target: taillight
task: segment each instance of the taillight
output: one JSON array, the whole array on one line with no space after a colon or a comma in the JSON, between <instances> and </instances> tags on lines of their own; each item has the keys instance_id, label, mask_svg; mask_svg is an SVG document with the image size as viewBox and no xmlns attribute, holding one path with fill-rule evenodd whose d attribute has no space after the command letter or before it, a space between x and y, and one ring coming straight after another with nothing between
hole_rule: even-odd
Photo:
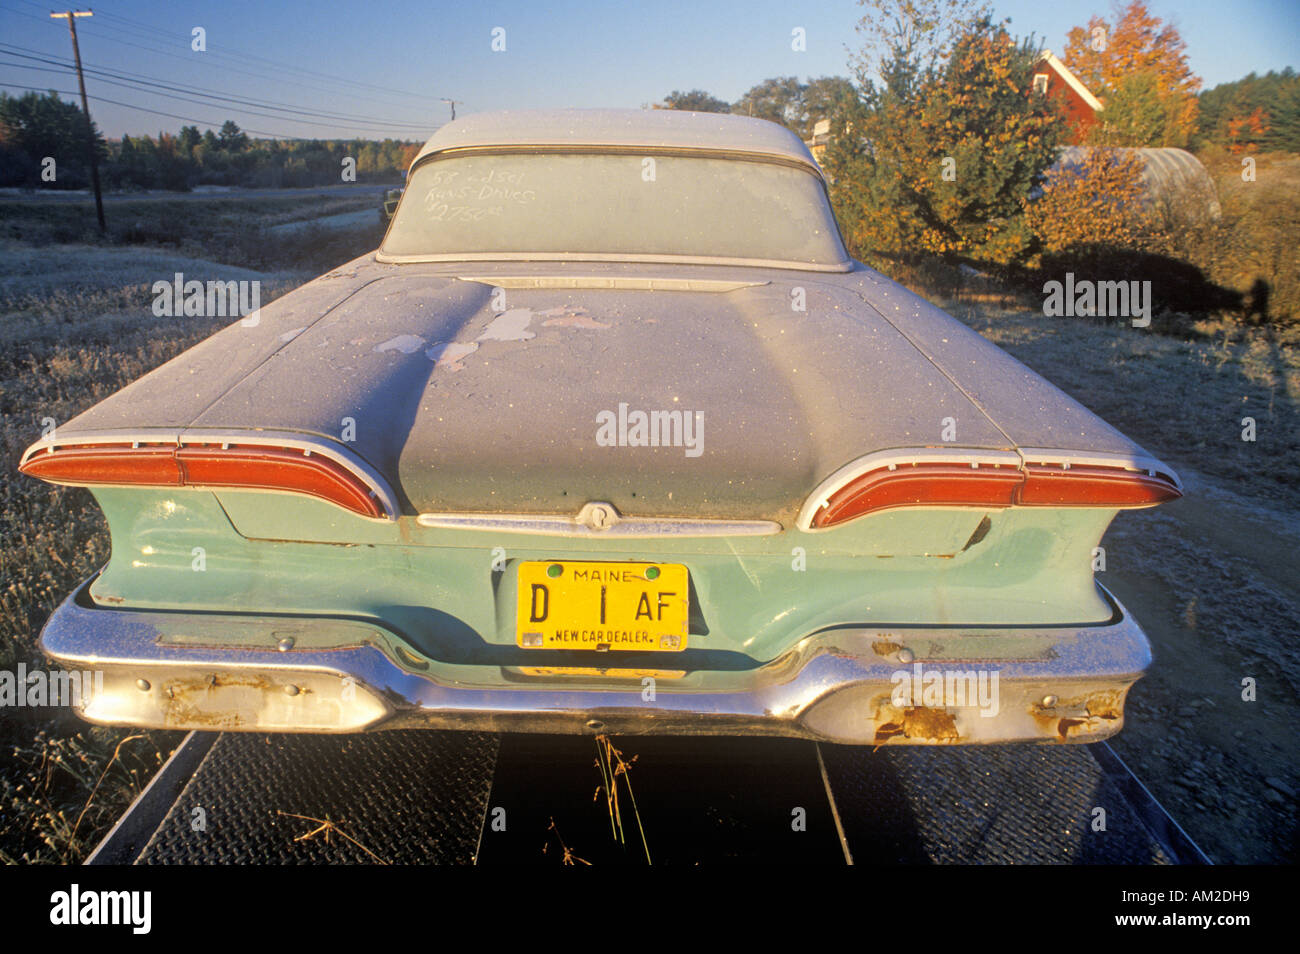
<instances>
[{"instance_id":1,"label":"taillight","mask_svg":"<svg viewBox=\"0 0 1300 954\"><path fill-rule=\"evenodd\" d=\"M170 486L253 489L293 492L325 500L364 516L375 518L386 516L372 489L350 468L326 455L308 449L248 444L136 444L58 445L38 451L19 465L23 473L54 483L82 486Z\"/></svg>"},{"instance_id":2,"label":"taillight","mask_svg":"<svg viewBox=\"0 0 1300 954\"><path fill-rule=\"evenodd\" d=\"M869 513L904 507L955 506L997 509L1014 506L1083 507L1123 509L1149 507L1181 496L1180 486L1171 474L1129 466L1089 463L1080 465L1035 462L1017 466L1006 463L962 463L924 462L911 464L893 461L857 474L835 489L812 514L808 524L812 529L824 529Z\"/></svg>"},{"instance_id":3,"label":"taillight","mask_svg":"<svg viewBox=\"0 0 1300 954\"><path fill-rule=\"evenodd\" d=\"M1015 467L995 466L973 468L969 465L949 464L901 464L869 471L837 491L813 517L812 527L821 528L844 522L869 512L912 506L963 506L1006 507L1013 503L1016 490L1024 477Z\"/></svg>"},{"instance_id":4,"label":"taillight","mask_svg":"<svg viewBox=\"0 0 1300 954\"><path fill-rule=\"evenodd\" d=\"M1031 464L1026 466L1024 482L1019 492L1017 503L1028 506L1068 506L1134 508L1153 506L1182 496L1180 489L1170 477L1159 473L1104 466L1052 466Z\"/></svg>"}]
</instances>

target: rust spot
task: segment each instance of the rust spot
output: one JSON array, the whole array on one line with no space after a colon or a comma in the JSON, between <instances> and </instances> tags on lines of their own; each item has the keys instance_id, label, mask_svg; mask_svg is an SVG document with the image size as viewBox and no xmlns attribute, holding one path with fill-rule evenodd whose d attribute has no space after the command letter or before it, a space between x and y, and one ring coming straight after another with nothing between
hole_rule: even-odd
<instances>
[{"instance_id":1,"label":"rust spot","mask_svg":"<svg viewBox=\"0 0 1300 954\"><path fill-rule=\"evenodd\" d=\"M1122 715L1122 694L1118 689L1094 694L1086 700L1086 710L1089 716L1109 720L1119 719Z\"/></svg>"},{"instance_id":2,"label":"rust spot","mask_svg":"<svg viewBox=\"0 0 1300 954\"><path fill-rule=\"evenodd\" d=\"M909 738L922 738L940 740L951 739L955 740L959 738L955 723L955 716L943 709L920 707L914 707L904 710L903 729L904 735Z\"/></svg>"},{"instance_id":3,"label":"rust spot","mask_svg":"<svg viewBox=\"0 0 1300 954\"><path fill-rule=\"evenodd\" d=\"M877 728L874 741L877 746L891 738L898 735L903 734L904 731L902 723L890 722L881 725Z\"/></svg>"},{"instance_id":4,"label":"rust spot","mask_svg":"<svg viewBox=\"0 0 1300 954\"><path fill-rule=\"evenodd\" d=\"M902 647L901 645L890 641L878 641L873 643L872 647L874 652L879 656L886 657L899 651Z\"/></svg>"},{"instance_id":5,"label":"rust spot","mask_svg":"<svg viewBox=\"0 0 1300 954\"><path fill-rule=\"evenodd\" d=\"M226 709L210 710L202 706L202 700L219 687L213 676L193 678L170 681L167 686L168 690L163 701L163 716L166 724L180 726L199 726L230 729L245 725L245 719L240 713ZM245 687L264 692L277 688L271 681L259 675L223 674L219 686L223 689L231 687Z\"/></svg>"},{"instance_id":6,"label":"rust spot","mask_svg":"<svg viewBox=\"0 0 1300 954\"><path fill-rule=\"evenodd\" d=\"M116 604L120 604L125 602L125 598L120 596L108 595L94 594L94 600Z\"/></svg>"},{"instance_id":7,"label":"rust spot","mask_svg":"<svg viewBox=\"0 0 1300 954\"><path fill-rule=\"evenodd\" d=\"M962 549L963 552L982 541L988 533L991 528L991 519L987 514L979 523Z\"/></svg>"},{"instance_id":8,"label":"rust spot","mask_svg":"<svg viewBox=\"0 0 1300 954\"><path fill-rule=\"evenodd\" d=\"M1086 719L1061 718L1057 725L1057 731L1059 736L1063 740L1068 738L1070 730L1086 723Z\"/></svg>"}]
</instances>

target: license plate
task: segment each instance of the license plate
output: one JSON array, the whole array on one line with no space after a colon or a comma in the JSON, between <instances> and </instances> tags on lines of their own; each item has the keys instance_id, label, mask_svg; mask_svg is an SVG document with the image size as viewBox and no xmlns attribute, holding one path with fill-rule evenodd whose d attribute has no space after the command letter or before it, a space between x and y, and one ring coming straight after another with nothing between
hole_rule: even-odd
<instances>
[{"instance_id":1,"label":"license plate","mask_svg":"<svg viewBox=\"0 0 1300 954\"><path fill-rule=\"evenodd\" d=\"M553 561L528 561L518 566L517 613L517 644L526 649L566 649L608 651L681 651L687 647L689 578L686 567L677 564Z\"/></svg>"}]
</instances>

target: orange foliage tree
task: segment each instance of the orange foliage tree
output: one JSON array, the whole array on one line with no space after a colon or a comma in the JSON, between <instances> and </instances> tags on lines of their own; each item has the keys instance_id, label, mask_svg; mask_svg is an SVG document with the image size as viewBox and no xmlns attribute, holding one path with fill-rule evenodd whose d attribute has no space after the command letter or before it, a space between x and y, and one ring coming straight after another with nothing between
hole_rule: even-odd
<instances>
[{"instance_id":1,"label":"orange foliage tree","mask_svg":"<svg viewBox=\"0 0 1300 954\"><path fill-rule=\"evenodd\" d=\"M1238 153L1256 150L1260 142L1270 130L1266 115L1262 107L1256 107L1250 114L1231 118L1228 122L1228 139L1232 153Z\"/></svg>"},{"instance_id":2,"label":"orange foliage tree","mask_svg":"<svg viewBox=\"0 0 1300 954\"><path fill-rule=\"evenodd\" d=\"M1098 246L1151 248L1158 229L1144 206L1143 161L1139 155L1110 148L1096 148L1084 152L1077 162L1058 165L1046 173L1041 196L1029 206L1028 223L1041 242L1046 253L1079 253Z\"/></svg>"},{"instance_id":3,"label":"orange foliage tree","mask_svg":"<svg viewBox=\"0 0 1300 954\"><path fill-rule=\"evenodd\" d=\"M1185 146L1195 128L1200 79L1191 73L1185 53L1185 44L1175 27L1152 15L1141 0L1132 0L1125 8L1116 11L1113 25L1099 16L1090 17L1087 27L1074 27L1068 35L1064 61L1108 107L1115 91L1125 89L1138 74L1148 76L1154 81L1155 91L1165 116L1159 136L1152 141L1126 141L1117 144L1129 146ZM1104 135L1107 117L1104 109L1097 132Z\"/></svg>"}]
</instances>

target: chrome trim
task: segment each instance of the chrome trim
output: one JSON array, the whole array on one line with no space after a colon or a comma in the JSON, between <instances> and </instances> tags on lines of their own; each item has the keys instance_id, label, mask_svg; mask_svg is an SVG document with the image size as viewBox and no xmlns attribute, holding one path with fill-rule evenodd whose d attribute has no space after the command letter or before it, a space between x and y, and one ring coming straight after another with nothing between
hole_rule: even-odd
<instances>
[{"instance_id":1,"label":"chrome trim","mask_svg":"<svg viewBox=\"0 0 1300 954\"><path fill-rule=\"evenodd\" d=\"M653 702L644 699L642 681L605 677L523 676L516 667L517 687L500 687L501 666L441 665L380 624L355 619L138 611L85 606L74 593L54 612L41 635L42 650L65 668L103 671L103 687L78 708L83 718L103 724L212 730L341 732L408 727L531 732L785 736L852 744L978 744L1016 741L1093 742L1121 729L1126 692L1151 663L1150 647L1140 628L1115 603L1115 619L1099 625L1032 628L844 627L823 629L801 638L783 655L752 670L708 672L709 688L678 688L674 680L660 679ZM922 706L917 732L906 727L917 709L899 709L891 700L898 672L911 673L918 664L933 670L997 673L996 711L970 705ZM288 652L276 647L286 630L302 636ZM939 722L945 731L925 730Z\"/></svg>"},{"instance_id":2,"label":"chrome trim","mask_svg":"<svg viewBox=\"0 0 1300 954\"><path fill-rule=\"evenodd\" d=\"M44 438L32 444L22 455L22 464L40 452L57 447L73 447L93 444L126 443L174 444L178 446L197 443L226 443L242 445L271 446L299 449L323 456L346 468L362 480L376 497L386 515L377 519L356 513L357 519L393 522L400 514L398 498L382 474L361 458L336 441L314 435L297 432L252 431L224 428L170 428L166 429L107 430L102 432L78 432L70 438L60 438L56 430L54 438ZM293 494L292 491L268 490L259 492ZM77 483L66 486L102 486ZM222 490L239 488L213 488ZM206 489L190 487L181 489Z\"/></svg>"},{"instance_id":3,"label":"chrome trim","mask_svg":"<svg viewBox=\"0 0 1300 954\"><path fill-rule=\"evenodd\" d=\"M954 447L916 447L912 448L897 448L879 451L858 458L834 472L817 486L803 504L796 519L795 526L804 532L824 532L832 528L814 528L811 523L816 514L840 488L867 473L882 468L927 463L961 464L1021 467L1021 456L1013 451L989 450Z\"/></svg>"},{"instance_id":4,"label":"chrome trim","mask_svg":"<svg viewBox=\"0 0 1300 954\"><path fill-rule=\"evenodd\" d=\"M1025 447L1018 451L1026 464L1060 464L1065 465L1117 467L1164 476L1171 480L1181 493L1183 487L1182 482L1175 471L1158 459L1148 455L1094 451L1075 451L1071 450Z\"/></svg>"},{"instance_id":5,"label":"chrome trim","mask_svg":"<svg viewBox=\"0 0 1300 954\"><path fill-rule=\"evenodd\" d=\"M417 516L417 524L428 528L558 536L620 539L746 536L769 535L782 532L780 523L760 520L726 520L679 518L623 517L611 503L589 502L574 516L557 515L466 513L423 513ZM606 508L607 517L602 522L595 517L598 508Z\"/></svg>"},{"instance_id":6,"label":"chrome trim","mask_svg":"<svg viewBox=\"0 0 1300 954\"><path fill-rule=\"evenodd\" d=\"M589 253L559 252L510 252L419 254L391 254L377 251L374 258L377 262L388 264L439 263L448 262L599 262L731 266L791 270L824 273L845 273L853 271L855 265L851 260L832 264L823 264L791 261L713 256L694 256L655 254Z\"/></svg>"},{"instance_id":7,"label":"chrome trim","mask_svg":"<svg viewBox=\"0 0 1300 954\"><path fill-rule=\"evenodd\" d=\"M769 285L770 281L757 281L624 276L611 275L566 277L553 275L531 276L462 276L456 280L509 289L567 289L677 291L716 293L725 293L745 288Z\"/></svg>"}]
</instances>

